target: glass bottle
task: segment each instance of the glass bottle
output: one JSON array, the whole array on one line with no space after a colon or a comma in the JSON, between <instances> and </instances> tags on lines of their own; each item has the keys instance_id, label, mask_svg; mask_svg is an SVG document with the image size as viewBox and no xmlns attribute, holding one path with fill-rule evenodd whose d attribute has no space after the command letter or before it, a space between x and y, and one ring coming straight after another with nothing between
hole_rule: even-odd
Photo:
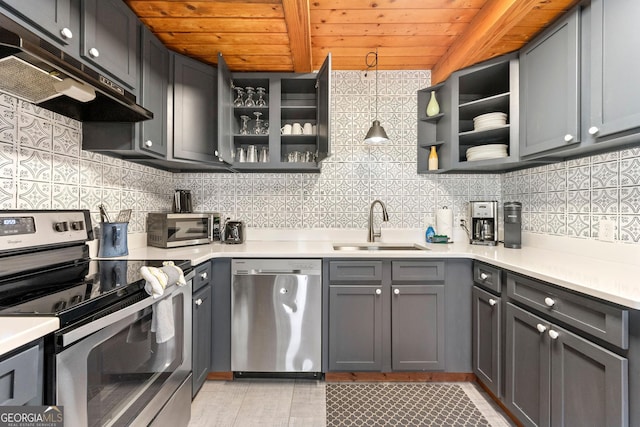
<instances>
[{"instance_id":1,"label":"glass bottle","mask_svg":"<svg viewBox=\"0 0 640 427\"><path fill-rule=\"evenodd\" d=\"M435 146L431 146L431 148L428 160L428 170L437 170L438 168L438 157Z\"/></svg>"},{"instance_id":2,"label":"glass bottle","mask_svg":"<svg viewBox=\"0 0 640 427\"><path fill-rule=\"evenodd\" d=\"M440 113L440 108L435 95L435 91L431 91L431 96L426 108L426 115L427 117L431 117L436 115Z\"/></svg>"}]
</instances>

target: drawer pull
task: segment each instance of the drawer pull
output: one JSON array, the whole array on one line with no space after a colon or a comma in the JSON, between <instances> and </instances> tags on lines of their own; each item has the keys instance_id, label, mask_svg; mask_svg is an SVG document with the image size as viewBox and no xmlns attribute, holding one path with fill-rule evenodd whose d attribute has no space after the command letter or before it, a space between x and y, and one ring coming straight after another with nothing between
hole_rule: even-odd
<instances>
[{"instance_id":1,"label":"drawer pull","mask_svg":"<svg viewBox=\"0 0 640 427\"><path fill-rule=\"evenodd\" d=\"M483 272L480 274L480 278L483 280L486 280L489 276L489 275Z\"/></svg>"},{"instance_id":2,"label":"drawer pull","mask_svg":"<svg viewBox=\"0 0 640 427\"><path fill-rule=\"evenodd\" d=\"M588 133L591 135L595 135L599 132L599 128L595 126L593 126L588 129Z\"/></svg>"},{"instance_id":3,"label":"drawer pull","mask_svg":"<svg viewBox=\"0 0 640 427\"><path fill-rule=\"evenodd\" d=\"M549 297L546 297L544 301L547 306L549 307L553 307L555 304L555 300Z\"/></svg>"},{"instance_id":4,"label":"drawer pull","mask_svg":"<svg viewBox=\"0 0 640 427\"><path fill-rule=\"evenodd\" d=\"M376 295L381 295L382 292L381 289L376 289L375 292Z\"/></svg>"},{"instance_id":5,"label":"drawer pull","mask_svg":"<svg viewBox=\"0 0 640 427\"><path fill-rule=\"evenodd\" d=\"M536 326L537 330L541 333L544 333L547 329L547 327L541 324L537 324Z\"/></svg>"},{"instance_id":6,"label":"drawer pull","mask_svg":"<svg viewBox=\"0 0 640 427\"><path fill-rule=\"evenodd\" d=\"M553 330L549 330L548 334L551 339L555 340L559 337L559 333L557 331Z\"/></svg>"},{"instance_id":7,"label":"drawer pull","mask_svg":"<svg viewBox=\"0 0 640 427\"><path fill-rule=\"evenodd\" d=\"M564 137L564 141L566 142L570 142L574 139L573 135L569 134L566 134Z\"/></svg>"},{"instance_id":8,"label":"drawer pull","mask_svg":"<svg viewBox=\"0 0 640 427\"><path fill-rule=\"evenodd\" d=\"M98 49L94 48L90 48L88 52L89 56L93 58L97 58L99 57L99 53Z\"/></svg>"},{"instance_id":9,"label":"drawer pull","mask_svg":"<svg viewBox=\"0 0 640 427\"><path fill-rule=\"evenodd\" d=\"M497 304L497 300L496 300L492 298L490 298L489 301L489 305L491 306L495 306Z\"/></svg>"},{"instance_id":10,"label":"drawer pull","mask_svg":"<svg viewBox=\"0 0 640 427\"><path fill-rule=\"evenodd\" d=\"M199 306L203 303L203 300L199 298L195 301L195 303L198 307Z\"/></svg>"},{"instance_id":11,"label":"drawer pull","mask_svg":"<svg viewBox=\"0 0 640 427\"><path fill-rule=\"evenodd\" d=\"M399 295L400 293L399 289L397 288L395 289L393 290L395 291L393 291L395 295Z\"/></svg>"},{"instance_id":12,"label":"drawer pull","mask_svg":"<svg viewBox=\"0 0 640 427\"><path fill-rule=\"evenodd\" d=\"M200 277L202 280L206 280L208 276L207 273L208 272L204 272L200 274Z\"/></svg>"},{"instance_id":13,"label":"drawer pull","mask_svg":"<svg viewBox=\"0 0 640 427\"><path fill-rule=\"evenodd\" d=\"M144 143L145 146L148 147L152 147L153 143L151 140L146 140Z\"/></svg>"}]
</instances>

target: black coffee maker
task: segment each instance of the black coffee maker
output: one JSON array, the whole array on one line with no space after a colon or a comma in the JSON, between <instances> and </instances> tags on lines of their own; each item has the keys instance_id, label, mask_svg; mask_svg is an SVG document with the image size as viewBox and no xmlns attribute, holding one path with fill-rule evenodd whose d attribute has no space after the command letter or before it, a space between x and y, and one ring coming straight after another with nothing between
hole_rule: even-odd
<instances>
[{"instance_id":1,"label":"black coffee maker","mask_svg":"<svg viewBox=\"0 0 640 427\"><path fill-rule=\"evenodd\" d=\"M522 212L522 204L519 202L504 202L504 248L521 248L521 234Z\"/></svg>"},{"instance_id":2,"label":"black coffee maker","mask_svg":"<svg viewBox=\"0 0 640 427\"><path fill-rule=\"evenodd\" d=\"M498 223L497 218L497 201L470 201L472 233L471 244L482 245L489 245L493 246L497 245L498 237L498 231L497 227Z\"/></svg>"}]
</instances>

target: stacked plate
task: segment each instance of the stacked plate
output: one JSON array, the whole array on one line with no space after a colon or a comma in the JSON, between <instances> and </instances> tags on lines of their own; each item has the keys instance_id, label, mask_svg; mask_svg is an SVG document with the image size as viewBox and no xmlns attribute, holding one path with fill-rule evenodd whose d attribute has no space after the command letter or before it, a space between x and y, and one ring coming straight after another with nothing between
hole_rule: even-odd
<instances>
[{"instance_id":1,"label":"stacked plate","mask_svg":"<svg viewBox=\"0 0 640 427\"><path fill-rule=\"evenodd\" d=\"M506 144L488 144L486 145L476 146L468 149L466 152L466 157L467 161L473 161L491 159L506 157L508 156Z\"/></svg>"},{"instance_id":2,"label":"stacked plate","mask_svg":"<svg viewBox=\"0 0 640 427\"><path fill-rule=\"evenodd\" d=\"M474 125L474 130L477 131L486 130L501 127L506 125L507 114L500 112L493 112L484 114L478 116L473 119Z\"/></svg>"}]
</instances>

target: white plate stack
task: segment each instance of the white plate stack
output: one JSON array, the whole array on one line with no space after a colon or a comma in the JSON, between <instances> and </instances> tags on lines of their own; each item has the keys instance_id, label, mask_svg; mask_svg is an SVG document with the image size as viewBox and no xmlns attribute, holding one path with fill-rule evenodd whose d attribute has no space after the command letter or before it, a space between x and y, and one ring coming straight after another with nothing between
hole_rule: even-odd
<instances>
[{"instance_id":1,"label":"white plate stack","mask_svg":"<svg viewBox=\"0 0 640 427\"><path fill-rule=\"evenodd\" d=\"M506 125L507 114L500 112L494 112L483 114L478 116L473 119L474 125L474 131L479 131L502 127Z\"/></svg>"},{"instance_id":2,"label":"white plate stack","mask_svg":"<svg viewBox=\"0 0 640 427\"><path fill-rule=\"evenodd\" d=\"M473 161L491 159L507 157L508 156L506 144L488 144L486 145L477 146L469 148L466 152L466 157L467 161Z\"/></svg>"}]
</instances>

